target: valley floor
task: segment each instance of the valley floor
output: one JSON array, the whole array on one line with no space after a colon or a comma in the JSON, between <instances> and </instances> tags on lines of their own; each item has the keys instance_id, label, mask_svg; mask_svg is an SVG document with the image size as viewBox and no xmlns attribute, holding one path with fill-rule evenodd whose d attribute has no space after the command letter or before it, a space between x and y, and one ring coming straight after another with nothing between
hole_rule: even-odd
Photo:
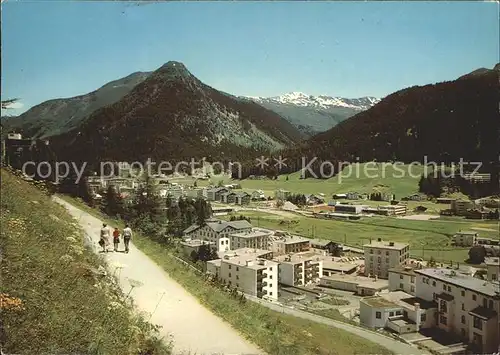
<instances>
[{"instance_id":1,"label":"valley floor","mask_svg":"<svg viewBox=\"0 0 500 355\"><path fill-rule=\"evenodd\" d=\"M151 322L162 326L161 332L165 336L172 335L174 344L174 354L190 353L195 354L260 354L264 353L254 345L247 341L235 330L200 304L197 299L190 294L174 281L157 265L131 243L130 254L115 252L107 253L106 258L111 267L116 269L120 285L125 293L131 289L131 284L138 285L132 289L131 295L140 310L148 313L152 313ZM99 232L103 222L96 218L63 200L56 197L56 201L65 206L73 217L77 219L84 230L92 239L96 246L99 239Z\"/></svg>"}]
</instances>

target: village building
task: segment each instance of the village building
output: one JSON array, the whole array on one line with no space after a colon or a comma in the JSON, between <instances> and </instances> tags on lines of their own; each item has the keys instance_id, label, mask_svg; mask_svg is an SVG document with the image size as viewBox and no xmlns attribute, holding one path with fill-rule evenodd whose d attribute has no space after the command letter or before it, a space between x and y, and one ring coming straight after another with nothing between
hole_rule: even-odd
<instances>
[{"instance_id":1,"label":"village building","mask_svg":"<svg viewBox=\"0 0 500 355\"><path fill-rule=\"evenodd\" d=\"M490 281L499 282L500 280L500 257L489 257L485 259L485 262L487 270L487 280Z\"/></svg>"},{"instance_id":2,"label":"village building","mask_svg":"<svg viewBox=\"0 0 500 355\"><path fill-rule=\"evenodd\" d=\"M310 250L311 247L309 239L298 236L290 235L286 235L275 232L273 236L270 237L270 244L269 248L272 250L274 255L277 256L286 254L297 253Z\"/></svg>"},{"instance_id":3,"label":"village building","mask_svg":"<svg viewBox=\"0 0 500 355\"><path fill-rule=\"evenodd\" d=\"M462 216L466 216L468 211L469 210L474 208L475 206L474 202L469 200L463 200L459 199L451 202L451 204L450 208L454 213L455 215Z\"/></svg>"},{"instance_id":4,"label":"village building","mask_svg":"<svg viewBox=\"0 0 500 355\"><path fill-rule=\"evenodd\" d=\"M265 200L266 198L263 190L254 190L251 194L251 200L255 200L256 201L261 200Z\"/></svg>"},{"instance_id":5,"label":"village building","mask_svg":"<svg viewBox=\"0 0 500 355\"><path fill-rule=\"evenodd\" d=\"M364 211L362 210L366 208L369 206L361 205L360 205L340 204L336 204L334 207L335 212L338 213L360 214Z\"/></svg>"},{"instance_id":6,"label":"village building","mask_svg":"<svg viewBox=\"0 0 500 355\"><path fill-rule=\"evenodd\" d=\"M266 250L244 249L238 249L233 251L227 252L221 255L221 259L213 260L207 262L207 272L211 273L222 280L231 287L235 287L240 291L246 294L265 299L277 300L279 295L278 290L278 284L279 280L278 273L278 263L271 260L272 256L272 252Z\"/></svg>"},{"instance_id":7,"label":"village building","mask_svg":"<svg viewBox=\"0 0 500 355\"><path fill-rule=\"evenodd\" d=\"M318 239L310 239L310 244L311 248L318 250L324 251L326 253L333 256L339 256L342 254L343 248L342 244L337 243L330 240Z\"/></svg>"},{"instance_id":8,"label":"village building","mask_svg":"<svg viewBox=\"0 0 500 355\"><path fill-rule=\"evenodd\" d=\"M257 228L251 229L235 233L231 233L229 236L232 245L234 249L247 248L264 249L268 249L269 240L273 233L273 231L265 229Z\"/></svg>"},{"instance_id":9,"label":"village building","mask_svg":"<svg viewBox=\"0 0 500 355\"><path fill-rule=\"evenodd\" d=\"M183 231L184 237L186 239L195 239L206 240L211 241L217 243L220 238L225 237L229 237L229 235L239 232L251 231L252 225L248 221L244 220L231 221L213 220L209 220L202 226L195 224L189 227Z\"/></svg>"},{"instance_id":10,"label":"village building","mask_svg":"<svg viewBox=\"0 0 500 355\"><path fill-rule=\"evenodd\" d=\"M456 233L455 233L452 238L452 245L462 247L471 247L477 244L477 239L480 235L476 232L470 231L461 231Z\"/></svg>"},{"instance_id":11,"label":"village building","mask_svg":"<svg viewBox=\"0 0 500 355\"><path fill-rule=\"evenodd\" d=\"M238 205L246 205L250 203L251 201L251 196L249 193L242 191L244 192L238 192L235 196L235 203Z\"/></svg>"},{"instance_id":12,"label":"village building","mask_svg":"<svg viewBox=\"0 0 500 355\"><path fill-rule=\"evenodd\" d=\"M322 273L322 261L315 258L298 255L282 255L274 258L275 261L279 262L279 280L280 284L294 287L295 286L305 286L319 283Z\"/></svg>"},{"instance_id":13,"label":"village building","mask_svg":"<svg viewBox=\"0 0 500 355\"><path fill-rule=\"evenodd\" d=\"M346 291L353 292L358 295L363 296L370 296L388 288L388 284L387 280L381 280L376 277L370 278L362 276L341 274L332 274L329 276L321 276L319 285L323 287L331 288Z\"/></svg>"},{"instance_id":14,"label":"village building","mask_svg":"<svg viewBox=\"0 0 500 355\"><path fill-rule=\"evenodd\" d=\"M201 247L205 245L209 247L210 251L211 250L217 251L217 246L214 242L210 242L202 240L186 240L180 242L183 254L188 257L190 257L191 256L193 252L198 253Z\"/></svg>"},{"instance_id":15,"label":"village building","mask_svg":"<svg viewBox=\"0 0 500 355\"><path fill-rule=\"evenodd\" d=\"M389 275L389 269L394 268L398 266L402 266L407 264L409 260L409 245L405 243L391 242L386 242L379 238L377 240L363 246L365 259L365 276L375 275L380 278L387 279Z\"/></svg>"},{"instance_id":16,"label":"village building","mask_svg":"<svg viewBox=\"0 0 500 355\"><path fill-rule=\"evenodd\" d=\"M417 275L416 286L417 296L428 301L433 301L437 303L437 316L433 318L434 322L432 326L460 337L463 341L473 345L476 353L492 353L498 351L500 340L499 316L500 312L500 283L479 279L457 270L429 268L416 270Z\"/></svg>"},{"instance_id":17,"label":"village building","mask_svg":"<svg viewBox=\"0 0 500 355\"><path fill-rule=\"evenodd\" d=\"M221 194L220 202L228 204L231 204L235 202L236 200L236 193L231 191L229 191Z\"/></svg>"},{"instance_id":18,"label":"village building","mask_svg":"<svg viewBox=\"0 0 500 355\"><path fill-rule=\"evenodd\" d=\"M388 278L389 284L389 291L402 291L408 294L412 295L416 295L416 279L417 275L415 272L415 267L409 266L400 266L393 268L389 269L389 274Z\"/></svg>"},{"instance_id":19,"label":"village building","mask_svg":"<svg viewBox=\"0 0 500 355\"><path fill-rule=\"evenodd\" d=\"M216 187L208 189L207 190L207 200L210 201L221 201L222 195L222 194L230 192L230 189L223 187Z\"/></svg>"}]
</instances>

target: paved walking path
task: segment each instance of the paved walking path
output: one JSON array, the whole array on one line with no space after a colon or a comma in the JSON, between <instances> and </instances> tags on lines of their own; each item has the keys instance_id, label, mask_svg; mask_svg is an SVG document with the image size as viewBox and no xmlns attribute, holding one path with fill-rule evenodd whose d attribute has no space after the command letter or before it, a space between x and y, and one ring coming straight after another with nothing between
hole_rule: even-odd
<instances>
[{"instance_id":1,"label":"paved walking path","mask_svg":"<svg viewBox=\"0 0 500 355\"><path fill-rule=\"evenodd\" d=\"M154 312L151 322L162 326L161 332L165 337L172 336L174 348L174 354L209 355L218 354L234 355L253 354L264 354L259 348L246 340L233 328L201 305L195 297L190 294L166 274L163 270L144 254L135 247L132 240L129 254L109 252L105 256L112 271L116 265L123 265L117 272L120 285L127 294L131 288L129 278L139 282L143 285L133 289L131 295L140 310L150 313ZM82 227L98 248L99 232L102 224L100 220L72 205L58 198L54 198L57 202L65 206L73 217L77 219ZM119 251L124 249L123 243L120 243Z\"/></svg>"}]
</instances>

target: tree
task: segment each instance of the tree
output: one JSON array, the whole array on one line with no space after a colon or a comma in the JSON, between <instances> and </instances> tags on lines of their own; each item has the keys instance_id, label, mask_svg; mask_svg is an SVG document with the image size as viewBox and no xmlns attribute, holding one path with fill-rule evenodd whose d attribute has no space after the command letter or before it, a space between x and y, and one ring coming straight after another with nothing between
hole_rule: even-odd
<instances>
[{"instance_id":1,"label":"tree","mask_svg":"<svg viewBox=\"0 0 500 355\"><path fill-rule=\"evenodd\" d=\"M194 206L196 211L197 223L199 225L203 225L205 224L205 220L211 217L212 215L211 205L205 200L201 198L197 198L194 202Z\"/></svg>"},{"instance_id":2,"label":"tree","mask_svg":"<svg viewBox=\"0 0 500 355\"><path fill-rule=\"evenodd\" d=\"M484 262L486 255L486 249L482 246L473 246L469 251L469 262L473 264L480 264Z\"/></svg>"},{"instance_id":3,"label":"tree","mask_svg":"<svg viewBox=\"0 0 500 355\"><path fill-rule=\"evenodd\" d=\"M85 202L92 207L94 206L94 202L93 195L90 189L90 187L88 183L87 177L82 176L78 182L77 185L77 193L80 198Z\"/></svg>"},{"instance_id":4,"label":"tree","mask_svg":"<svg viewBox=\"0 0 500 355\"><path fill-rule=\"evenodd\" d=\"M107 190L102 199L102 204L101 208L104 213L110 216L116 217L118 215L123 215L123 205L122 200L114 186L109 186Z\"/></svg>"},{"instance_id":5,"label":"tree","mask_svg":"<svg viewBox=\"0 0 500 355\"><path fill-rule=\"evenodd\" d=\"M218 185L218 187L222 187L224 184L223 180L219 180Z\"/></svg>"}]
</instances>

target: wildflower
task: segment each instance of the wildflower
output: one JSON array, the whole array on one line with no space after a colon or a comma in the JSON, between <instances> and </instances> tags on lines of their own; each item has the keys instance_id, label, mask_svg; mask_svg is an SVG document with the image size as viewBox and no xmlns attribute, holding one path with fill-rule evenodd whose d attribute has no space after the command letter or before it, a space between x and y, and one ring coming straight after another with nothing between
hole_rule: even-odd
<instances>
[{"instance_id":1,"label":"wildflower","mask_svg":"<svg viewBox=\"0 0 500 355\"><path fill-rule=\"evenodd\" d=\"M74 260L73 257L67 254L66 254L62 256L61 256L60 260L64 262L70 262Z\"/></svg>"},{"instance_id":2,"label":"wildflower","mask_svg":"<svg viewBox=\"0 0 500 355\"><path fill-rule=\"evenodd\" d=\"M0 295L0 309L5 310L9 310L18 311L26 309L24 308L22 300L18 298L9 296L8 294L2 293Z\"/></svg>"},{"instance_id":3,"label":"wildflower","mask_svg":"<svg viewBox=\"0 0 500 355\"><path fill-rule=\"evenodd\" d=\"M72 243L76 243L77 242L75 238L70 236L65 238L67 239L66 240Z\"/></svg>"}]
</instances>

